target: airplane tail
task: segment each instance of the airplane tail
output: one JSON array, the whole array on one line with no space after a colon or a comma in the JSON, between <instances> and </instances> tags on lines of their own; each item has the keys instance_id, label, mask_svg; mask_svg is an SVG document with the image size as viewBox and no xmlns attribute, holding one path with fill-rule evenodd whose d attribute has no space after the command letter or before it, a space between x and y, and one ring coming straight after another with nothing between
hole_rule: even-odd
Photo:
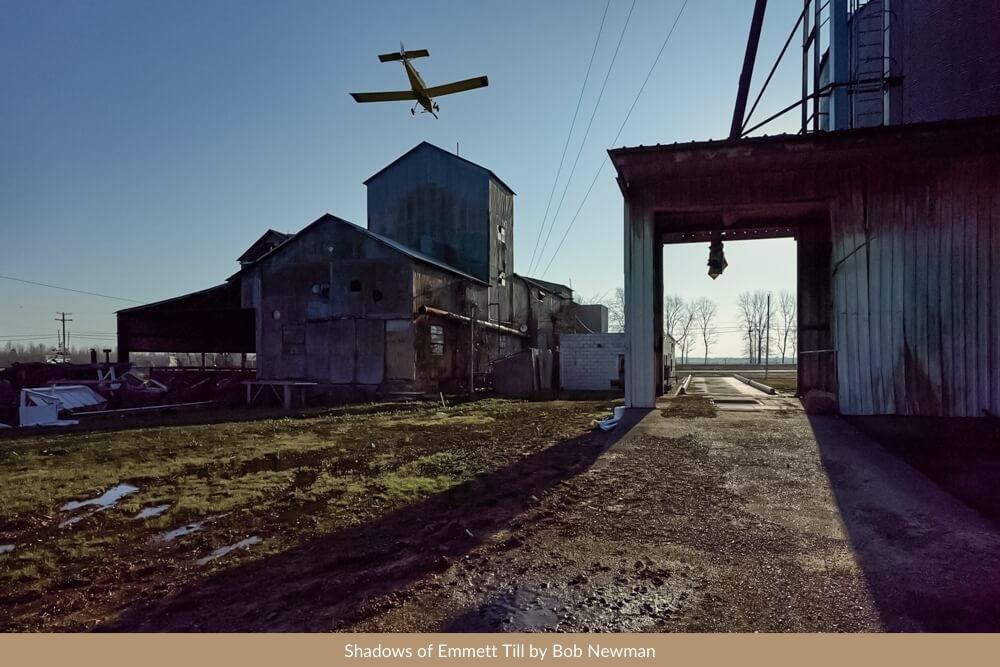
<instances>
[{"instance_id":1,"label":"airplane tail","mask_svg":"<svg viewBox=\"0 0 1000 667\"><path fill-rule=\"evenodd\" d=\"M411 59L429 56L429 52L425 49L406 51L401 49L400 52L397 52L378 55L379 60L384 63L385 62L397 61L405 59Z\"/></svg>"}]
</instances>

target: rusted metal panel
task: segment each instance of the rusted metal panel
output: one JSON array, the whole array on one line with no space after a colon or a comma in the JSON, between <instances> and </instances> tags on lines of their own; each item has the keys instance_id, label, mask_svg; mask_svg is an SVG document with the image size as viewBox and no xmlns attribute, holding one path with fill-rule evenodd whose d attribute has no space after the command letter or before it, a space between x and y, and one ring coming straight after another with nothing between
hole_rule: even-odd
<instances>
[{"instance_id":1,"label":"rusted metal panel","mask_svg":"<svg viewBox=\"0 0 1000 667\"><path fill-rule=\"evenodd\" d=\"M385 362L384 358L385 346L385 325L383 320L357 319L356 324L356 382L363 384L380 384L384 378Z\"/></svg>"},{"instance_id":2,"label":"rusted metal panel","mask_svg":"<svg viewBox=\"0 0 1000 667\"><path fill-rule=\"evenodd\" d=\"M411 319L385 320L385 374L387 380L415 380L415 360L413 323Z\"/></svg>"}]
</instances>

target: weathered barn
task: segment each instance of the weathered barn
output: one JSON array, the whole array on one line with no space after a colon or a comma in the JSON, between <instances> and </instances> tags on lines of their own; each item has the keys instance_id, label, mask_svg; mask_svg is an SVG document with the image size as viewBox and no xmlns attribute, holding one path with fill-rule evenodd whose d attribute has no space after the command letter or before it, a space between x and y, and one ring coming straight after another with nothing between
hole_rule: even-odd
<instances>
[{"instance_id":1,"label":"weathered barn","mask_svg":"<svg viewBox=\"0 0 1000 667\"><path fill-rule=\"evenodd\" d=\"M487 311L487 283L394 240L326 214L283 243L246 266L242 270L243 306L256 312L257 376L261 379L305 379L320 383L368 386L372 391L454 389L469 385L469 319ZM527 335L515 329L482 320L476 323L476 343L484 358L476 361L476 373L488 369L487 350L520 350Z\"/></svg>"},{"instance_id":2,"label":"weathered barn","mask_svg":"<svg viewBox=\"0 0 1000 667\"><path fill-rule=\"evenodd\" d=\"M531 347L546 350L550 359L562 333L606 328L607 314L603 306L579 306L569 287L513 274L513 191L489 170L424 141L368 179L368 230L327 214L293 235L268 230L239 257L240 271L225 284L203 293L119 312L120 349L138 351L255 352L258 381L310 381L327 388L366 393L457 391L485 385L495 362Z\"/></svg>"},{"instance_id":3,"label":"weathered barn","mask_svg":"<svg viewBox=\"0 0 1000 667\"><path fill-rule=\"evenodd\" d=\"M661 386L659 341L662 334L662 243L792 237L798 241L799 389L809 407L827 402L844 414L982 416L985 410L1000 415L1000 117L786 136L610 150L625 201L626 328L627 332L626 403L634 407L652 407Z\"/></svg>"}]
</instances>

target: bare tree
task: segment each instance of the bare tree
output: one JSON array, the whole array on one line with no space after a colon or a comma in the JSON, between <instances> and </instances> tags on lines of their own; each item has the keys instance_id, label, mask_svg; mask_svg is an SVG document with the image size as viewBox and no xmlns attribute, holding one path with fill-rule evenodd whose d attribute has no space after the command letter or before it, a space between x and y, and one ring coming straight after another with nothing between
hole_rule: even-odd
<instances>
[{"instance_id":1,"label":"bare tree","mask_svg":"<svg viewBox=\"0 0 1000 667\"><path fill-rule=\"evenodd\" d=\"M792 342L792 351L794 356L795 342L795 327L797 315L797 305L795 296L791 293L787 291L782 291L779 296L778 311L778 343L781 354L781 363L784 365L790 341Z\"/></svg>"},{"instance_id":2,"label":"bare tree","mask_svg":"<svg viewBox=\"0 0 1000 667\"><path fill-rule=\"evenodd\" d=\"M714 321L717 314L717 304L704 296L695 303L695 318L698 329L700 333L704 349L704 362L706 365L711 346L718 340L717 332L714 326Z\"/></svg>"},{"instance_id":3,"label":"bare tree","mask_svg":"<svg viewBox=\"0 0 1000 667\"><path fill-rule=\"evenodd\" d=\"M677 339L677 334L680 327L686 311L686 305L682 297L675 295L667 295L664 299L663 324L664 332Z\"/></svg>"},{"instance_id":4,"label":"bare tree","mask_svg":"<svg viewBox=\"0 0 1000 667\"><path fill-rule=\"evenodd\" d=\"M744 339L747 345L747 362L753 365L754 361L756 347L755 343L756 339L756 312L753 295L750 291L743 291L738 296L737 303L740 313L740 321Z\"/></svg>"},{"instance_id":5,"label":"bare tree","mask_svg":"<svg viewBox=\"0 0 1000 667\"><path fill-rule=\"evenodd\" d=\"M604 304L608 309L609 331L614 332L623 332L625 329L625 296L623 288L618 287L610 297L605 300Z\"/></svg>"},{"instance_id":6,"label":"bare tree","mask_svg":"<svg viewBox=\"0 0 1000 667\"><path fill-rule=\"evenodd\" d=\"M691 350L693 350L695 341L694 331L695 317L695 303L693 300L684 304L682 313L679 321L677 341L682 353L682 363L687 363Z\"/></svg>"}]
</instances>

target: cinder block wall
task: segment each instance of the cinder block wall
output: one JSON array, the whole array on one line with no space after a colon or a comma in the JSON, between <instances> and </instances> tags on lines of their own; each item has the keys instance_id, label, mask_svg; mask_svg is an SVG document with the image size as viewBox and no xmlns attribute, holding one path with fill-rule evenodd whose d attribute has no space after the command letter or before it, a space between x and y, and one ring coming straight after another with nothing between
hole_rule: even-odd
<instances>
[{"instance_id":1,"label":"cinder block wall","mask_svg":"<svg viewBox=\"0 0 1000 667\"><path fill-rule=\"evenodd\" d=\"M601 334L561 334L559 343L561 388L568 390L599 391L606 391L618 388L613 383L618 381L619 357L625 352L625 338L623 333L605 333Z\"/></svg>"}]
</instances>

